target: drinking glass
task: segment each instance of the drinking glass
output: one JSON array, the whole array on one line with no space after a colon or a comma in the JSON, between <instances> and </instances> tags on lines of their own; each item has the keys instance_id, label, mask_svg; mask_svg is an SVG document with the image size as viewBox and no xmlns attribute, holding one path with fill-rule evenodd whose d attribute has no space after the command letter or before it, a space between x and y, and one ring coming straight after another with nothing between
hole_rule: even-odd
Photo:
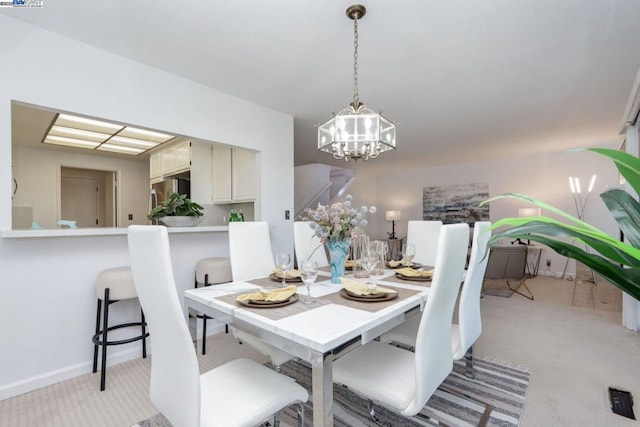
<instances>
[{"instance_id":1,"label":"drinking glass","mask_svg":"<svg viewBox=\"0 0 640 427\"><path fill-rule=\"evenodd\" d=\"M385 266L388 257L389 251L389 246L387 241L376 240L373 243L375 247L375 250L378 255L378 263L374 271L373 275L380 275L384 274Z\"/></svg>"},{"instance_id":2,"label":"drinking glass","mask_svg":"<svg viewBox=\"0 0 640 427\"><path fill-rule=\"evenodd\" d=\"M378 254L375 249L375 244L370 244L363 253L362 259L362 263L363 267L370 277L376 268L379 259Z\"/></svg>"},{"instance_id":3,"label":"drinking glass","mask_svg":"<svg viewBox=\"0 0 640 427\"><path fill-rule=\"evenodd\" d=\"M301 278L306 286L307 290L307 297L301 301L306 304L314 303L314 301L311 297L310 285L314 283L317 278L318 274L318 267L316 261L304 261L300 267Z\"/></svg>"},{"instance_id":4,"label":"drinking glass","mask_svg":"<svg viewBox=\"0 0 640 427\"><path fill-rule=\"evenodd\" d=\"M282 287L286 287L286 282L285 280L286 276L286 272L290 264L291 260L290 255L287 253L278 253L276 257L276 266L281 270L282 274L282 281L281 285Z\"/></svg>"},{"instance_id":5,"label":"drinking glass","mask_svg":"<svg viewBox=\"0 0 640 427\"><path fill-rule=\"evenodd\" d=\"M404 246L403 244L402 255L402 260L403 264L411 265L411 262L415 255L415 246L412 244L405 244Z\"/></svg>"},{"instance_id":6,"label":"drinking glass","mask_svg":"<svg viewBox=\"0 0 640 427\"><path fill-rule=\"evenodd\" d=\"M355 278L366 278L369 276L364 269L363 262L362 258L369 245L369 237L365 234L360 234L352 239L353 255L354 266L353 267L353 274Z\"/></svg>"}]
</instances>

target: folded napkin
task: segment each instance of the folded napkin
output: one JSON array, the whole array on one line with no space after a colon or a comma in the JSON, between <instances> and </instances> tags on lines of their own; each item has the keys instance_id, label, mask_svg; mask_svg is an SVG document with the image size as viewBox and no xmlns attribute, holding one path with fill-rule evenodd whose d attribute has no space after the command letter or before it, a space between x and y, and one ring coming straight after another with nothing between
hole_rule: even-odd
<instances>
[{"instance_id":1,"label":"folded napkin","mask_svg":"<svg viewBox=\"0 0 640 427\"><path fill-rule=\"evenodd\" d=\"M390 260L388 263L391 268L393 268L397 267L401 265L405 266L409 266L412 264L411 261L407 261L403 260L398 261L394 260Z\"/></svg>"},{"instance_id":2,"label":"folded napkin","mask_svg":"<svg viewBox=\"0 0 640 427\"><path fill-rule=\"evenodd\" d=\"M349 268L353 268L354 264L355 266L355 261L353 260L346 260L345 263L345 267Z\"/></svg>"},{"instance_id":3,"label":"folded napkin","mask_svg":"<svg viewBox=\"0 0 640 427\"><path fill-rule=\"evenodd\" d=\"M300 272L298 270L294 269L295 270L287 270L286 273L286 279L300 278L301 276ZM282 275L282 270L278 269L274 269L273 272L274 275L279 278L282 278L283 274Z\"/></svg>"},{"instance_id":4,"label":"folded napkin","mask_svg":"<svg viewBox=\"0 0 640 427\"><path fill-rule=\"evenodd\" d=\"M236 301L262 301L277 302L284 301L296 294L297 290L297 286L293 285L288 286L288 287L271 290L267 292L262 292L260 291L248 294L242 294L237 296Z\"/></svg>"},{"instance_id":5,"label":"folded napkin","mask_svg":"<svg viewBox=\"0 0 640 427\"><path fill-rule=\"evenodd\" d=\"M377 286L370 288L366 283L360 282L355 280L342 277L341 281L345 289L350 292L357 295L369 295L393 293L397 293L397 290Z\"/></svg>"},{"instance_id":6,"label":"folded napkin","mask_svg":"<svg viewBox=\"0 0 640 427\"><path fill-rule=\"evenodd\" d=\"M420 271L408 267L404 267L404 268L397 269L396 272L406 277L432 277L433 275L433 270Z\"/></svg>"}]
</instances>

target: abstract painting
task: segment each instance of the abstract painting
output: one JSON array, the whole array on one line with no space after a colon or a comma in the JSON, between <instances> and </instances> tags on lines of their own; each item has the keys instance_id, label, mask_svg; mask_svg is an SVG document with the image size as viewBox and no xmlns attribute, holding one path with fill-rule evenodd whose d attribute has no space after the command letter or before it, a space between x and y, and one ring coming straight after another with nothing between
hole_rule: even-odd
<instances>
[{"instance_id":1,"label":"abstract painting","mask_svg":"<svg viewBox=\"0 0 640 427\"><path fill-rule=\"evenodd\" d=\"M441 220L443 224L460 223L467 223L472 226L477 221L489 221L489 206L478 207L479 203L489 198L489 187L488 183L471 183L467 184L430 187L423 187L423 220Z\"/></svg>"}]
</instances>

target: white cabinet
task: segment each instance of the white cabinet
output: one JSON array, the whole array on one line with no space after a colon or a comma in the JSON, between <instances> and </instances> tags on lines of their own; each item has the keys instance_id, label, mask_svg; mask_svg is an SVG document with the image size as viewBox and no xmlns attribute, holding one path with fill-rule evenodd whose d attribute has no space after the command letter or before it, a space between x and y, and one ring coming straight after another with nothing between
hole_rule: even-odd
<instances>
[{"instance_id":1,"label":"white cabinet","mask_svg":"<svg viewBox=\"0 0 640 427\"><path fill-rule=\"evenodd\" d=\"M191 167L192 156L191 149L192 145L190 141L186 141L176 145L173 150L174 153L175 171L177 173L183 172L189 170Z\"/></svg>"},{"instance_id":2,"label":"white cabinet","mask_svg":"<svg viewBox=\"0 0 640 427\"><path fill-rule=\"evenodd\" d=\"M162 177L162 156L161 152L156 152L150 155L150 176L151 180L157 179Z\"/></svg>"},{"instance_id":3,"label":"white cabinet","mask_svg":"<svg viewBox=\"0 0 640 427\"><path fill-rule=\"evenodd\" d=\"M232 199L237 202L248 201L255 201L256 162L256 157L255 152L244 149L234 148L232 151Z\"/></svg>"},{"instance_id":4,"label":"white cabinet","mask_svg":"<svg viewBox=\"0 0 640 427\"><path fill-rule=\"evenodd\" d=\"M254 201L255 197L256 165L256 157L254 152L249 150L222 146L214 146L213 151L213 202L220 204Z\"/></svg>"},{"instance_id":5,"label":"white cabinet","mask_svg":"<svg viewBox=\"0 0 640 427\"><path fill-rule=\"evenodd\" d=\"M191 141L183 141L183 142L157 152L151 155L151 174L150 178L153 180L154 178L165 177L190 170L191 166ZM160 170L159 175L158 173L154 174L156 170Z\"/></svg>"},{"instance_id":6,"label":"white cabinet","mask_svg":"<svg viewBox=\"0 0 640 427\"><path fill-rule=\"evenodd\" d=\"M212 164L212 152L213 148L212 144L206 143L196 143L194 142L191 147L191 167L190 171L191 187L191 199L200 204L213 204Z\"/></svg>"}]
</instances>

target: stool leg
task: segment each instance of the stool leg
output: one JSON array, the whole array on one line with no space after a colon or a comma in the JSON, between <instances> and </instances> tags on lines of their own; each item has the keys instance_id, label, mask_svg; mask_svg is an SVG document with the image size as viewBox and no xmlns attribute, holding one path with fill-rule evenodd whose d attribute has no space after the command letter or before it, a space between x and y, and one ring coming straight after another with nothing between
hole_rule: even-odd
<instances>
[{"instance_id":1,"label":"stool leg","mask_svg":"<svg viewBox=\"0 0 640 427\"><path fill-rule=\"evenodd\" d=\"M207 320L207 316L203 314L203 324L202 345L202 355L206 355L206 334ZM208 274L205 274L204 279L204 287L209 286L208 279Z\"/></svg>"},{"instance_id":2,"label":"stool leg","mask_svg":"<svg viewBox=\"0 0 640 427\"><path fill-rule=\"evenodd\" d=\"M140 311L141 313L141 323L142 337L143 335L142 342L142 357L145 358L147 357L146 346L146 336L145 338L146 332L146 321L144 313L142 309L142 307Z\"/></svg>"},{"instance_id":3,"label":"stool leg","mask_svg":"<svg viewBox=\"0 0 640 427\"><path fill-rule=\"evenodd\" d=\"M99 299L97 299L96 321L95 330L95 334L99 334L98 333L100 329L100 323L101 313L102 301ZM94 344L93 364L93 368L92 372L95 373L97 372L98 352L98 344Z\"/></svg>"},{"instance_id":4,"label":"stool leg","mask_svg":"<svg viewBox=\"0 0 640 427\"><path fill-rule=\"evenodd\" d=\"M107 346L107 335L108 323L109 301L109 288L105 288L104 299L103 331L102 344L101 376L100 391L104 391L106 382L106 368Z\"/></svg>"}]
</instances>

